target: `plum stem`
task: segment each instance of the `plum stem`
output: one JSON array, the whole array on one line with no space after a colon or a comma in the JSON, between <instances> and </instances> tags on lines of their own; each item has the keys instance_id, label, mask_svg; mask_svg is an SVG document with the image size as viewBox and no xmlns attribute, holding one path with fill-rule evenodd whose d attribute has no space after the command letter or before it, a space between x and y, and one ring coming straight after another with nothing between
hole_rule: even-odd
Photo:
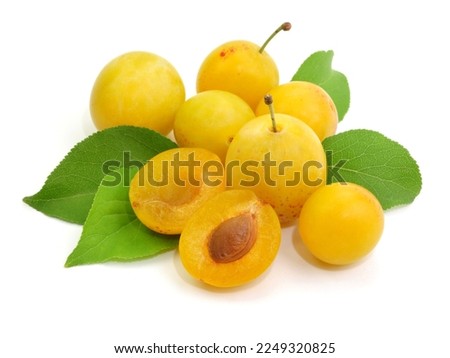
<instances>
[{"instance_id":1,"label":"plum stem","mask_svg":"<svg viewBox=\"0 0 450 358\"><path fill-rule=\"evenodd\" d=\"M273 105L273 98L270 94L266 94L264 97L264 101L266 105L268 105L270 113L271 120L272 122L272 126L273 132L277 132L276 123Z\"/></svg>"},{"instance_id":2,"label":"plum stem","mask_svg":"<svg viewBox=\"0 0 450 358\"><path fill-rule=\"evenodd\" d=\"M279 26L269 37L264 43L259 50L259 54L260 52L262 54L265 48L272 39L281 31L289 31L291 28L291 23L287 22L285 22Z\"/></svg>"}]
</instances>

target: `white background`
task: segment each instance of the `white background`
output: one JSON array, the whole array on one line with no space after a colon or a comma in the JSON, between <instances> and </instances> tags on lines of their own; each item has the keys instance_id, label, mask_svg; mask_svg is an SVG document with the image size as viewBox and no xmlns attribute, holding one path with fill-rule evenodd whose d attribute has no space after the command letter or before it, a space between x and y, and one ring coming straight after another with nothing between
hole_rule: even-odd
<instances>
[{"instance_id":1,"label":"white background","mask_svg":"<svg viewBox=\"0 0 450 358\"><path fill-rule=\"evenodd\" d=\"M0 357L115 357L113 345L186 344L244 344L255 347L258 342L335 342L335 357L448 357L449 309L449 190L446 140L448 136L450 65L448 38L450 27L444 1L303 1L229 0L225 2L184 0L146 1L15 1L1 1L0 14L1 177L0 304ZM89 92L100 69L115 56L131 50L147 50L167 58L181 73L189 96L194 95L196 71L206 54L224 41L244 38L260 44L283 20L293 23L292 31L280 34L267 49L278 64L282 82L288 81L306 56L318 50L335 50L334 67L347 75L352 93L351 108L338 130L365 128L377 130L407 147L421 166L424 188L413 204L387 212L384 236L374 252L360 264L338 269L325 268L310 258L299 243L295 227L285 229L280 253L269 271L247 287L223 291L205 288L193 282L182 269L176 251L136 263L111 263L64 269L64 261L76 245L82 227L51 219L25 205L21 199L38 191L48 175L73 145L94 131L88 112ZM240 356L256 356L255 351Z\"/></svg>"}]
</instances>

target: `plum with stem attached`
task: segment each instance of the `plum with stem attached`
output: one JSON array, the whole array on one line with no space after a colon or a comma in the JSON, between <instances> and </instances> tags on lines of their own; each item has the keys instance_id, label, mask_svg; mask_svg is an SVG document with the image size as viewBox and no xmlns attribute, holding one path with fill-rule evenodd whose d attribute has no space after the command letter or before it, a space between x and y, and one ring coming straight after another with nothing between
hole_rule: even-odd
<instances>
[{"instance_id":1,"label":"plum with stem attached","mask_svg":"<svg viewBox=\"0 0 450 358\"><path fill-rule=\"evenodd\" d=\"M290 22L285 22L275 30L262 46L256 44L251 42L242 40L230 41L214 49L204 60L199 70L197 77L197 92L216 89L231 92L241 97L254 109L265 94L279 83L279 72L275 62L272 58L265 50L266 46L275 35L281 31L286 31L290 30L291 26Z\"/></svg>"},{"instance_id":2,"label":"plum with stem attached","mask_svg":"<svg viewBox=\"0 0 450 358\"><path fill-rule=\"evenodd\" d=\"M299 214L304 203L313 192L326 183L326 156L320 140L311 128L299 119L285 114L273 113L272 98L269 94L266 98L266 102L270 107L270 114L260 116L250 121L241 128L230 145L226 156L227 184L234 189L249 189L255 192L261 200L271 204L283 225L291 223Z\"/></svg>"}]
</instances>

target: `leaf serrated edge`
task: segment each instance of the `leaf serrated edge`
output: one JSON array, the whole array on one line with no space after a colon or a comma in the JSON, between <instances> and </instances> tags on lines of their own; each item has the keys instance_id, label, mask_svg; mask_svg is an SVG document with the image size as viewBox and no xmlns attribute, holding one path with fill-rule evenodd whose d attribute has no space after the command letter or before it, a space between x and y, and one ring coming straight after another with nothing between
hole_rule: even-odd
<instances>
[{"instance_id":1,"label":"leaf serrated edge","mask_svg":"<svg viewBox=\"0 0 450 358\"><path fill-rule=\"evenodd\" d=\"M338 121L341 122L344 118L348 111L351 105L351 99L350 86L346 75L342 72L334 69L333 66L334 50L322 50L320 51L316 51L306 58L292 77L290 81L309 81L318 85L328 93L333 100L335 100L336 96L332 96L330 92L329 88L327 88L327 84L332 76L336 75L340 75L343 80L345 85L345 91L348 95L348 103L345 103L345 108L336 108L338 115ZM311 66L312 69L322 68L322 67L326 66L326 79L320 78L317 79L313 78L308 78L304 79L302 75L302 71L304 71L305 64L309 66L309 62L313 61L314 57L319 57L317 56L322 56L325 60L325 65L319 66L313 62L314 66ZM332 94L335 94L334 90Z\"/></svg>"},{"instance_id":2,"label":"leaf serrated edge","mask_svg":"<svg viewBox=\"0 0 450 358\"><path fill-rule=\"evenodd\" d=\"M377 131L369 129L352 129L344 132L338 133L323 140L322 145L328 140L334 140L341 141L345 139L340 136L347 133L356 132L363 133L367 135L371 135L372 134L381 136L388 141L396 145L404 151L407 155L410 160L416 171L417 176L418 180L417 187L417 192L412 192L415 194L413 199L410 202L406 203L392 205L388 205L382 204L383 209L386 210L411 204L417 197L420 193L422 189L423 185L423 180L421 171L417 161L411 154L407 148L397 141L392 139L381 133ZM329 164L327 161L327 167ZM351 144L348 145L351 146Z\"/></svg>"},{"instance_id":3,"label":"leaf serrated edge","mask_svg":"<svg viewBox=\"0 0 450 358\"><path fill-rule=\"evenodd\" d=\"M320 50L313 53L307 57L299 67L295 74L292 76L291 81L293 81L302 80L297 78L301 75L302 67L304 68L304 65L308 63L313 58L320 55L326 56L327 62L328 67L329 65L330 74L333 70L332 66L332 62L334 55L334 51L332 50Z\"/></svg>"},{"instance_id":4,"label":"leaf serrated edge","mask_svg":"<svg viewBox=\"0 0 450 358\"><path fill-rule=\"evenodd\" d=\"M75 151L79 150L79 147L83 146L86 142L90 140L94 137L104 136L113 134L112 130L113 131L120 130L127 128L131 128L139 130L143 132L148 131L152 132L156 134L157 132L147 128L134 126L122 125L124 126L118 126L111 128L106 129L92 133L74 145L64 157L59 162L50 173L47 177L42 187L36 194L29 196L24 197L24 199L29 199L35 196L41 192L44 187L51 181L53 174L57 171L61 164L68 159L68 157L72 156ZM166 141L172 141L168 138L161 136L163 138L168 140ZM136 140L136 137L130 137L134 140Z\"/></svg>"},{"instance_id":5,"label":"leaf serrated edge","mask_svg":"<svg viewBox=\"0 0 450 358\"><path fill-rule=\"evenodd\" d=\"M107 235L100 243L99 241L96 246L92 247L81 255L73 256L84 234L84 227L76 247L72 251L67 258L64 267L67 268L84 265L99 263L103 263L112 261L121 262L128 262L137 260L141 260L153 257L172 250L176 249L177 245L174 245L174 247L170 247L162 248L155 252L151 254L139 255L133 257L125 258L121 257L117 255L104 258L100 260L84 262L79 262L80 258L86 255L89 251L98 246L111 235ZM92 209L99 193L99 189L105 181L108 175L107 173L99 185L94 197L86 219L86 223L92 215ZM136 216L125 225L119 229L121 230L127 226L138 222L140 228L146 227L139 220ZM179 235L163 235L169 240L175 240L179 238ZM127 201L120 199L118 201L125 202ZM159 236L164 234L155 233ZM123 170L123 167L120 168Z\"/></svg>"},{"instance_id":6,"label":"leaf serrated edge","mask_svg":"<svg viewBox=\"0 0 450 358\"><path fill-rule=\"evenodd\" d=\"M48 198L41 199L39 196L48 186L52 184L52 178L59 169L62 164L73 156L73 152L80 150L80 146L82 146L94 136L114 135L113 131L121 130L128 128L134 128L132 129L160 135L157 139L164 143L177 145L168 138L149 128L127 125L123 125L109 128L92 133L74 145L64 156L45 179L44 183L39 191L32 195L23 197L22 201L34 209L52 217L71 223L82 225L86 219L82 220L77 220L53 213L51 215L38 208L37 203L47 202L59 200L64 200L72 197L76 197L76 195L61 196L57 198L48 199ZM94 190L85 192L78 195L91 196L95 196L98 186ZM130 138L136 140L135 136Z\"/></svg>"},{"instance_id":7,"label":"leaf serrated edge","mask_svg":"<svg viewBox=\"0 0 450 358\"><path fill-rule=\"evenodd\" d=\"M84 265L105 263L113 261L118 262L128 262L147 259L176 249L177 245L175 243L173 247L168 247L162 248L150 254L137 255L132 257L125 258L118 255L114 255L100 260L91 261L79 262L81 258L87 254L87 253L95 247L93 247L81 255L73 257L72 255L75 251L76 247L67 258L64 267L67 268ZM167 240L177 240L178 235L167 235ZM130 221L127 225L132 224L138 220L136 217L134 220ZM96 246L101 245L101 242L96 245ZM139 222L141 226L143 224ZM105 241L107 238L105 236Z\"/></svg>"}]
</instances>

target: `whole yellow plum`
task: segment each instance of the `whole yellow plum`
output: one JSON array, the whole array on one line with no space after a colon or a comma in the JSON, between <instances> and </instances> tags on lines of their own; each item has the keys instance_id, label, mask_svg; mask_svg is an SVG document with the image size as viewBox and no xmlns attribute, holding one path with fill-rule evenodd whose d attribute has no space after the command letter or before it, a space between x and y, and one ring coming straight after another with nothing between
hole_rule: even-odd
<instances>
[{"instance_id":1,"label":"whole yellow plum","mask_svg":"<svg viewBox=\"0 0 450 358\"><path fill-rule=\"evenodd\" d=\"M254 113L247 103L242 99L236 95L229 92L217 90L211 90L202 92L188 99L180 108L176 115L174 126L174 135L179 146L184 147L199 147L207 149L218 155L224 163L225 157L229 146L238 130L247 122L255 117Z\"/></svg>"},{"instance_id":2,"label":"whole yellow plum","mask_svg":"<svg viewBox=\"0 0 450 358\"><path fill-rule=\"evenodd\" d=\"M304 244L315 257L324 262L335 265L345 265L354 263L366 256L374 249L381 237L384 225L384 212L377 198L369 191L360 185L349 183L335 183L325 186L314 192L304 205L299 218L299 232Z\"/></svg>"},{"instance_id":3,"label":"whole yellow plum","mask_svg":"<svg viewBox=\"0 0 450 358\"><path fill-rule=\"evenodd\" d=\"M227 184L234 189L249 189L256 193L261 200L270 204L275 210L282 225L292 223L299 215L304 203L313 192L326 183L327 168L325 152L318 137L310 127L296 118L285 114L275 113L271 119L271 115L262 115L246 123L239 131L230 145L226 156Z\"/></svg>"},{"instance_id":4,"label":"whole yellow plum","mask_svg":"<svg viewBox=\"0 0 450 358\"><path fill-rule=\"evenodd\" d=\"M265 47L278 32L290 30L291 26L290 22L285 22L275 30L262 46L249 41L241 40L230 41L223 44L214 49L204 60L200 67L197 77L197 92L201 92L209 90L222 90L234 93L246 101L253 110L268 91L279 84L279 72L276 63L269 54L265 51Z\"/></svg>"},{"instance_id":5,"label":"whole yellow plum","mask_svg":"<svg viewBox=\"0 0 450 358\"><path fill-rule=\"evenodd\" d=\"M163 134L168 134L172 129L176 112L185 99L185 90L183 82L179 74L172 64L156 54L140 51L126 53L114 59L103 68L96 79L90 96L90 110L92 119L95 125L99 130L120 125L131 125L150 128Z\"/></svg>"}]
</instances>

